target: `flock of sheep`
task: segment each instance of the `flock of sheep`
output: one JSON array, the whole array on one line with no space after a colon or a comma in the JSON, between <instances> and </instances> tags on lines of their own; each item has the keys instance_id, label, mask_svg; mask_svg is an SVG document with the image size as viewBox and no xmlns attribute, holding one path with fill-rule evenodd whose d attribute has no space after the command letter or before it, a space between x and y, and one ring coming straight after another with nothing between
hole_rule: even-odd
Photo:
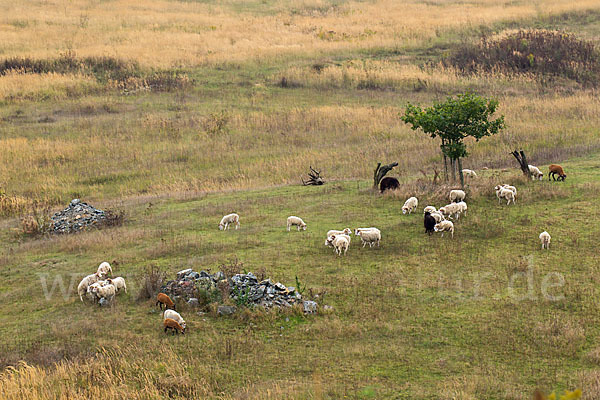
<instances>
[{"instance_id":1,"label":"flock of sheep","mask_svg":"<svg viewBox=\"0 0 600 400\"><path fill-rule=\"evenodd\" d=\"M450 232L452 238L454 233L454 222L460 219L461 215L466 215L468 207L465 201L466 193L462 190L450 190L449 197L450 203L437 209L433 206L429 205L424 208L424 222L425 232L430 235L440 231L442 238L445 232ZM128 290L123 277L108 278L112 275L112 268L108 262L102 262L96 272L83 278L77 289L81 302L84 295L95 303L105 301L110 303L119 292ZM164 331L172 330L173 334L178 333L184 334L186 329L186 322L175 309L175 303L164 293L158 293L156 305L160 306L161 311L164 304L163 323ZM329 230L326 235L325 246L332 247L335 253L339 256L345 255L350 245L352 232L349 227L342 230ZM360 238L362 245L371 247L380 245L381 237L381 231L373 226L368 228L355 228L354 235ZM499 202L506 200L508 205L516 203L517 189L513 186L504 184L494 187ZM217 227L221 230L226 230L234 225L236 230L240 228L240 216L234 212L223 217ZM307 229L307 225L300 217L290 215L287 219L286 227L288 232L295 226L298 231ZM410 214L416 211L419 204L417 197L411 197L405 201L402 210L403 214ZM564 181L566 177L562 166L553 164L550 168L549 177ZM548 249L551 239L549 233L545 231L538 235L543 249ZM529 171L533 180L542 180L544 174L536 167L529 164ZM463 175L470 178L477 178L476 172L468 169L463 169Z\"/></svg>"}]
</instances>

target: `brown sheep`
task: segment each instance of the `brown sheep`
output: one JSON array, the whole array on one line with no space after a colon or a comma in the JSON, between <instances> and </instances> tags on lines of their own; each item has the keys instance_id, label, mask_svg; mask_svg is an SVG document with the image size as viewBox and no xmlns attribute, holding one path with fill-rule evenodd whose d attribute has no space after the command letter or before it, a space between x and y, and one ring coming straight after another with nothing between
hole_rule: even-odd
<instances>
[{"instance_id":1,"label":"brown sheep","mask_svg":"<svg viewBox=\"0 0 600 400\"><path fill-rule=\"evenodd\" d=\"M567 176L564 172L562 166L555 164L553 164L549 166L549 170L548 181L552 175L553 180L557 180L554 175L559 175L558 181L564 181Z\"/></svg>"},{"instance_id":2,"label":"brown sheep","mask_svg":"<svg viewBox=\"0 0 600 400\"><path fill-rule=\"evenodd\" d=\"M165 305L165 310L169 308L176 310L175 305L175 303L171 300L169 296L163 293L159 293L157 297L157 300L156 305L160 305L159 306L162 311L162 306Z\"/></svg>"},{"instance_id":3,"label":"brown sheep","mask_svg":"<svg viewBox=\"0 0 600 400\"><path fill-rule=\"evenodd\" d=\"M185 328L184 328L176 321L172 319L169 318L165 319L163 323L164 327L164 332L166 333L170 328L173 332L172 335L179 334L180 331L183 334L185 334Z\"/></svg>"}]
</instances>

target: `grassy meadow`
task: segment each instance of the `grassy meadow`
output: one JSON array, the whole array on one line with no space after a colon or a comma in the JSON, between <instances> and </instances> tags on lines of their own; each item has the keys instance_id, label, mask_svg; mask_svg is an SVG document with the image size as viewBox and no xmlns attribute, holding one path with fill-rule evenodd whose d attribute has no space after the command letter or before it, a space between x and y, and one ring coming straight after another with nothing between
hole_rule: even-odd
<instances>
[{"instance_id":1,"label":"grassy meadow","mask_svg":"<svg viewBox=\"0 0 600 400\"><path fill-rule=\"evenodd\" d=\"M228 0L144 1L52 0L24 2L0 1L0 239L0 399L165 399L530 399L534 390L583 389L583 399L600 398L599 257L597 253L600 183L600 103L596 87L565 78L493 71L466 74L442 61L456 49L481 37L520 28L562 29L600 46L600 7L597 1L454 1ZM431 185L432 174L443 169L438 142L412 130L398 119L407 102L427 104L467 90L498 99L508 127L499 136L468 143L470 155L462 162L481 176L467 185L469 212L456 223L455 238L424 235L421 211L405 217L400 210L406 197L418 195L420 205L444 206L450 185ZM245 269L295 287L296 276L307 288L304 295L334 309L307 317L297 309L274 312L244 309L231 317L217 317L213 304L202 314L183 308L189 331L183 336L164 336L153 301L137 299L145 274L151 266L173 275L186 267L215 270L236 260ZM51 212L62 208L77 197L98 207L125 210L124 225L67 236L24 236L19 219L32 212ZM109 309L80 304L76 284L106 259L130 289ZM381 248L362 248L354 237L347 256L337 257L323 245L326 230L377 225L383 234ZM530 161L546 173L549 163L562 163L568 176L566 183L525 181L509 151L524 148ZM400 177L401 190L383 196L370 190L375 163L399 162L391 175ZM499 205L492 188L499 183L512 183L519 189L516 206ZM220 216L235 210L242 217L240 231L217 231ZM322 171L327 183L320 187L299 186L310 165ZM309 224L306 232L285 232L285 217L297 214ZM550 251L541 252L538 236L545 229L553 236Z\"/></svg>"}]
</instances>

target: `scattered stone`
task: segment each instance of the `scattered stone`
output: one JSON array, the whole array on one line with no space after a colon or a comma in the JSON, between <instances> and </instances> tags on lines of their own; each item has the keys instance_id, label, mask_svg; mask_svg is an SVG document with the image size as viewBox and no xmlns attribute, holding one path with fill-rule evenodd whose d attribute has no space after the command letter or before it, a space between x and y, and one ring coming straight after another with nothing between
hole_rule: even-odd
<instances>
[{"instance_id":1,"label":"scattered stone","mask_svg":"<svg viewBox=\"0 0 600 400\"><path fill-rule=\"evenodd\" d=\"M303 301L303 308L305 313L310 313L310 314L318 312L317 311L317 303L313 301L307 300L308 301Z\"/></svg>"},{"instance_id":2,"label":"scattered stone","mask_svg":"<svg viewBox=\"0 0 600 400\"><path fill-rule=\"evenodd\" d=\"M54 214L51 218L53 224L52 229L52 233L72 233L80 231L88 227L95 226L103 222L106 218L105 212L77 199L73 199L70 203L68 207L61 211Z\"/></svg>"},{"instance_id":3,"label":"scattered stone","mask_svg":"<svg viewBox=\"0 0 600 400\"><path fill-rule=\"evenodd\" d=\"M187 302L188 305L194 307L198 307L199 305L199 300L196 298L190 298Z\"/></svg>"},{"instance_id":4,"label":"scattered stone","mask_svg":"<svg viewBox=\"0 0 600 400\"><path fill-rule=\"evenodd\" d=\"M99 305L103 307L108 306L110 304L108 300L104 298L100 298L98 302Z\"/></svg>"},{"instance_id":5,"label":"scattered stone","mask_svg":"<svg viewBox=\"0 0 600 400\"><path fill-rule=\"evenodd\" d=\"M230 306L220 305L219 307L218 305L217 314L219 316L230 315L236 312L236 307L234 306Z\"/></svg>"},{"instance_id":6,"label":"scattered stone","mask_svg":"<svg viewBox=\"0 0 600 400\"><path fill-rule=\"evenodd\" d=\"M329 305L324 305L323 308L323 310L327 312L328 311L333 311L333 307Z\"/></svg>"}]
</instances>

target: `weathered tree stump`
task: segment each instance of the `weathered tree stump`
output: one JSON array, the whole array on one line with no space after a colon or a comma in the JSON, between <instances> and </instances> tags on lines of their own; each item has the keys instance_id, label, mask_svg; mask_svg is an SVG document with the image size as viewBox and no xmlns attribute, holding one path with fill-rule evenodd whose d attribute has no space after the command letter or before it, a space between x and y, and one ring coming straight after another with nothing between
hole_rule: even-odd
<instances>
[{"instance_id":1,"label":"weathered tree stump","mask_svg":"<svg viewBox=\"0 0 600 400\"><path fill-rule=\"evenodd\" d=\"M320 175L321 172L314 169L310 165L310 172L308 173L309 179L306 181L301 177L302 182L304 186L311 185L322 185L325 183L321 176Z\"/></svg>"},{"instance_id":2,"label":"weathered tree stump","mask_svg":"<svg viewBox=\"0 0 600 400\"><path fill-rule=\"evenodd\" d=\"M522 150L518 151L516 150L510 153L511 154L512 154L520 164L520 167L524 175L528 177L530 176L530 173L527 160L524 151Z\"/></svg>"},{"instance_id":3,"label":"weathered tree stump","mask_svg":"<svg viewBox=\"0 0 600 400\"><path fill-rule=\"evenodd\" d=\"M374 183L373 188L376 189L378 188L381 181L388 172L398 165L398 164L399 163L395 162L390 164L381 166L381 163L378 163L376 168L374 172Z\"/></svg>"}]
</instances>

